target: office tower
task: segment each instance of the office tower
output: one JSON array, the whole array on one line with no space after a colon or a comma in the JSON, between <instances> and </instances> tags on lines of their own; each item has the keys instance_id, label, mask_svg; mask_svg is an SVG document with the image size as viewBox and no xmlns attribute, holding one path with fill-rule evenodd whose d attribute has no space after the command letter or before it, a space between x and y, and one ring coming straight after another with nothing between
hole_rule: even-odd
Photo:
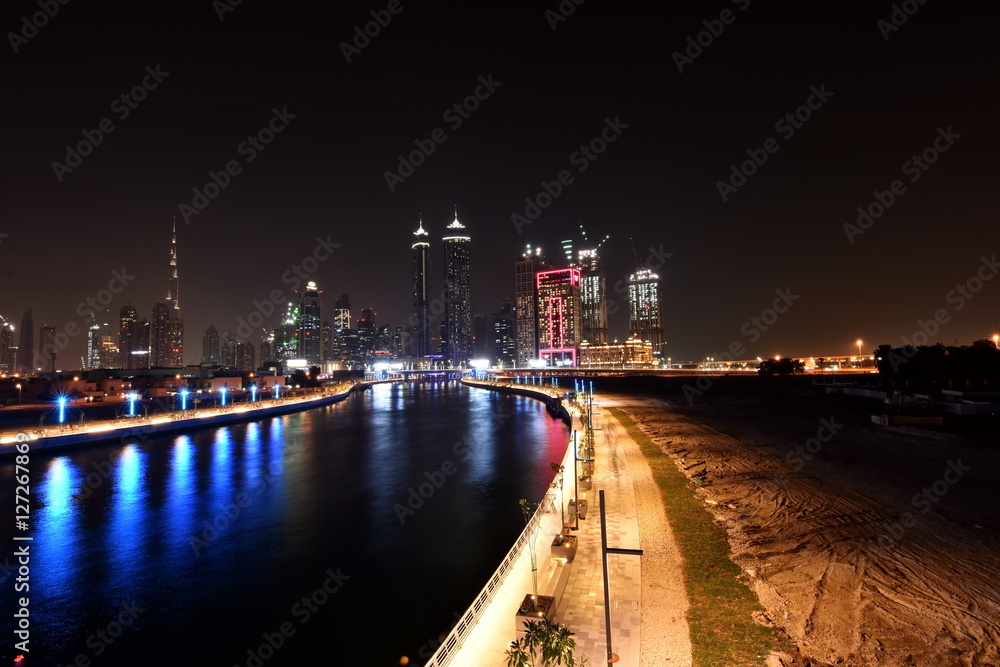
<instances>
[{"instance_id":1,"label":"office tower","mask_svg":"<svg viewBox=\"0 0 1000 667\"><path fill-rule=\"evenodd\" d=\"M93 319L88 329L87 346L87 350L84 367L87 370L91 370L101 368L101 345L102 341L101 332L101 326L96 323Z\"/></svg>"},{"instance_id":2,"label":"office tower","mask_svg":"<svg viewBox=\"0 0 1000 667\"><path fill-rule=\"evenodd\" d=\"M332 323L328 320L323 320L321 324L321 356L324 363L333 359L331 346L333 337L333 328Z\"/></svg>"},{"instance_id":3,"label":"office tower","mask_svg":"<svg viewBox=\"0 0 1000 667\"><path fill-rule=\"evenodd\" d=\"M300 358L298 340L298 308L296 304L289 302L284 316L280 324L274 331L275 345L273 350L277 357L277 361L284 362Z\"/></svg>"},{"instance_id":4,"label":"office tower","mask_svg":"<svg viewBox=\"0 0 1000 667\"><path fill-rule=\"evenodd\" d=\"M506 368L510 368L514 366L517 351L516 336L516 320L514 302L507 298L502 304L500 309L493 317L494 330L493 331L495 363Z\"/></svg>"},{"instance_id":5,"label":"office tower","mask_svg":"<svg viewBox=\"0 0 1000 667\"><path fill-rule=\"evenodd\" d=\"M144 319L139 319L135 308L130 305L125 305L120 311L120 322L118 338L118 347L121 355L120 368L129 369L149 369L150 324Z\"/></svg>"},{"instance_id":6,"label":"office tower","mask_svg":"<svg viewBox=\"0 0 1000 667\"><path fill-rule=\"evenodd\" d=\"M471 239L465 232L465 226L459 222L456 211L455 219L446 229L446 234L443 238L445 265L445 307L444 338L445 356L449 358L454 366L464 366L473 354L472 341L471 274L470 251Z\"/></svg>"},{"instance_id":7,"label":"office tower","mask_svg":"<svg viewBox=\"0 0 1000 667\"><path fill-rule=\"evenodd\" d=\"M392 348L394 355L398 358L403 358L417 356L414 347L414 342L411 328L407 325L397 325L394 330L393 335L393 344Z\"/></svg>"},{"instance_id":8,"label":"office tower","mask_svg":"<svg viewBox=\"0 0 1000 667\"><path fill-rule=\"evenodd\" d=\"M536 274L547 267L540 247L533 249L529 244L519 260L515 264L515 301L514 305L516 318L516 367L527 368L532 361L538 358L537 307L537 291Z\"/></svg>"},{"instance_id":9,"label":"office tower","mask_svg":"<svg viewBox=\"0 0 1000 667\"><path fill-rule=\"evenodd\" d=\"M537 294L537 311L539 344L539 358L546 360L549 366L576 365L582 330L581 283L580 270L573 268L541 271L536 274Z\"/></svg>"},{"instance_id":10,"label":"office tower","mask_svg":"<svg viewBox=\"0 0 1000 667\"><path fill-rule=\"evenodd\" d=\"M276 361L275 348L275 337L273 332L262 331L259 346L259 355L260 365L262 366L267 362L271 362Z\"/></svg>"},{"instance_id":11,"label":"office tower","mask_svg":"<svg viewBox=\"0 0 1000 667\"><path fill-rule=\"evenodd\" d=\"M473 316L473 329L474 335L473 358L477 360L489 360L491 365L495 364L496 349L495 342L495 316L492 314L477 314Z\"/></svg>"},{"instance_id":12,"label":"office tower","mask_svg":"<svg viewBox=\"0 0 1000 667\"><path fill-rule=\"evenodd\" d=\"M647 269L642 269L628 277L629 317L630 332L642 341L651 343L655 362L658 363L663 353L664 337L659 276Z\"/></svg>"},{"instance_id":13,"label":"office tower","mask_svg":"<svg viewBox=\"0 0 1000 667\"><path fill-rule=\"evenodd\" d=\"M214 325L210 325L206 330L203 339L203 350L201 363L205 365L214 366L218 366L221 362L220 339L218 331Z\"/></svg>"},{"instance_id":14,"label":"office tower","mask_svg":"<svg viewBox=\"0 0 1000 667\"><path fill-rule=\"evenodd\" d=\"M299 296L299 301L296 324L298 343L298 359L304 359L311 366L319 366L322 362L322 348L320 292L315 282L309 281Z\"/></svg>"},{"instance_id":15,"label":"office tower","mask_svg":"<svg viewBox=\"0 0 1000 667\"><path fill-rule=\"evenodd\" d=\"M170 319L171 309L166 302L158 302L153 307L150 325L151 331L150 365L155 368L169 367L169 357L167 352L168 340L168 323Z\"/></svg>"},{"instance_id":16,"label":"office tower","mask_svg":"<svg viewBox=\"0 0 1000 667\"><path fill-rule=\"evenodd\" d=\"M242 372L253 372L256 367L256 361L255 348L251 343L243 341L235 341L234 368Z\"/></svg>"},{"instance_id":17,"label":"office tower","mask_svg":"<svg viewBox=\"0 0 1000 667\"><path fill-rule=\"evenodd\" d=\"M12 350L17 348L13 344L14 339L15 325L2 316L0 316L0 373L11 374L15 372L15 368L16 363L12 355Z\"/></svg>"},{"instance_id":18,"label":"office tower","mask_svg":"<svg viewBox=\"0 0 1000 667\"><path fill-rule=\"evenodd\" d=\"M351 328L351 307L348 295L343 293L340 298L335 301L334 308L334 330L346 330Z\"/></svg>"},{"instance_id":19,"label":"office tower","mask_svg":"<svg viewBox=\"0 0 1000 667\"><path fill-rule=\"evenodd\" d=\"M606 273L602 262L595 249L579 250L576 265L581 271L582 339L592 345L602 345L607 344L608 325L606 297Z\"/></svg>"},{"instance_id":20,"label":"office tower","mask_svg":"<svg viewBox=\"0 0 1000 667\"><path fill-rule=\"evenodd\" d=\"M42 368L48 368L53 354L58 352L55 340L56 326L49 324L45 324L40 327L39 334L38 352L39 356L39 363Z\"/></svg>"},{"instance_id":21,"label":"office tower","mask_svg":"<svg viewBox=\"0 0 1000 667\"><path fill-rule=\"evenodd\" d=\"M364 360L363 363L369 363L375 352L377 341L377 333L375 321L375 311L370 308L363 308L357 323L358 340L359 346L358 351Z\"/></svg>"},{"instance_id":22,"label":"office tower","mask_svg":"<svg viewBox=\"0 0 1000 667\"><path fill-rule=\"evenodd\" d=\"M235 369L236 365L236 337L231 333L227 332L222 338L220 349L220 365L224 368Z\"/></svg>"},{"instance_id":23,"label":"office tower","mask_svg":"<svg viewBox=\"0 0 1000 667\"><path fill-rule=\"evenodd\" d=\"M34 331L32 311L30 307L22 317L20 337L18 349L18 356L17 371L23 374L33 374L38 367L35 363Z\"/></svg>"},{"instance_id":24,"label":"office tower","mask_svg":"<svg viewBox=\"0 0 1000 667\"><path fill-rule=\"evenodd\" d=\"M411 256L412 290L411 301L412 308L410 320L414 351L413 356L421 357L436 353L432 346L432 337L430 303L429 299L430 289L430 252L429 235L422 226L422 218L414 235L415 239L411 246Z\"/></svg>"}]
</instances>

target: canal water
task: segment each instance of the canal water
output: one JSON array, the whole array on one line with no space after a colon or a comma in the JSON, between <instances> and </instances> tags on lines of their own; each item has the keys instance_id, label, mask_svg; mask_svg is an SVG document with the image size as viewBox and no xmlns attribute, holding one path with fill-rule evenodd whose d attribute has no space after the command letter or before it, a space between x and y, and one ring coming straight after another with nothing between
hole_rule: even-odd
<instances>
[{"instance_id":1,"label":"canal water","mask_svg":"<svg viewBox=\"0 0 1000 667\"><path fill-rule=\"evenodd\" d=\"M518 498L541 499L553 474L548 464L562 459L569 436L566 426L535 400L444 383L378 385L335 405L260 421L130 444L116 443L57 456L33 456L30 461L31 527L29 591L18 592L14 545L14 462L0 464L3 516L0 533L2 665L12 665L17 652L12 614L18 597L30 598L30 651L22 665L209 665L251 667L279 665L342 664L389 667L408 655L410 664L421 665L485 583L523 527Z\"/></svg>"}]
</instances>

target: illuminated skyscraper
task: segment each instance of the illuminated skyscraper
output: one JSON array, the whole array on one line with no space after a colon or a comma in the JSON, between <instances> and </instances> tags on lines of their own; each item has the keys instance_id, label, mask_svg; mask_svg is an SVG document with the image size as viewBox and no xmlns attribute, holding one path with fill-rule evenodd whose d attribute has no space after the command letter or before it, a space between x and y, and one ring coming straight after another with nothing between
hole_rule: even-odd
<instances>
[{"instance_id":1,"label":"illuminated skyscraper","mask_svg":"<svg viewBox=\"0 0 1000 667\"><path fill-rule=\"evenodd\" d=\"M595 248L586 250L579 250L576 265L580 270L581 274L582 334L582 339L592 345L603 345L607 343L608 324L606 298L606 272Z\"/></svg>"},{"instance_id":2,"label":"illuminated skyscraper","mask_svg":"<svg viewBox=\"0 0 1000 667\"><path fill-rule=\"evenodd\" d=\"M642 269L628 277L629 321L630 332L642 341L651 343L654 357L657 363L662 356L664 343L664 336L659 276L647 269Z\"/></svg>"},{"instance_id":3,"label":"illuminated skyscraper","mask_svg":"<svg viewBox=\"0 0 1000 667\"><path fill-rule=\"evenodd\" d=\"M418 229L414 234L415 239L411 247L412 283L412 311L410 321L412 350L414 356L422 357L431 354L435 354L439 351L432 348L431 319L429 296L430 267L429 262L430 245L428 241L430 235L422 228L422 218L418 225Z\"/></svg>"},{"instance_id":4,"label":"illuminated skyscraper","mask_svg":"<svg viewBox=\"0 0 1000 667\"><path fill-rule=\"evenodd\" d=\"M135 368L133 352L136 347L137 329L138 315L136 309L130 305L121 307L119 321L120 325L119 329L118 346L121 355L120 368L127 369Z\"/></svg>"},{"instance_id":5,"label":"illuminated skyscraper","mask_svg":"<svg viewBox=\"0 0 1000 667\"><path fill-rule=\"evenodd\" d=\"M39 365L42 368L48 368L51 362L52 356L57 353L57 348L55 340L56 329L55 325L45 324L39 329L39 345L38 343Z\"/></svg>"},{"instance_id":6,"label":"illuminated skyscraper","mask_svg":"<svg viewBox=\"0 0 1000 667\"><path fill-rule=\"evenodd\" d=\"M445 354L455 366L465 365L472 356L473 350L471 291L471 271L470 252L471 238L465 232L465 226L459 222L456 211L455 219L446 229L446 234L443 238L445 265L445 305L444 344Z\"/></svg>"},{"instance_id":7,"label":"illuminated skyscraper","mask_svg":"<svg viewBox=\"0 0 1000 667\"><path fill-rule=\"evenodd\" d=\"M169 362L173 355L168 355L168 325L170 318L171 310L167 303L158 302L153 307L150 325L151 329L150 344L150 366L154 368L161 367L170 367Z\"/></svg>"},{"instance_id":8,"label":"illuminated skyscraper","mask_svg":"<svg viewBox=\"0 0 1000 667\"><path fill-rule=\"evenodd\" d=\"M323 362L320 291L315 282L309 281L300 295L297 316L298 359L303 359L311 366L318 366Z\"/></svg>"},{"instance_id":9,"label":"illuminated skyscraper","mask_svg":"<svg viewBox=\"0 0 1000 667\"><path fill-rule=\"evenodd\" d=\"M536 274L547 266L540 248L533 248L528 245L520 260L515 263L515 300L516 334L516 366L522 368L528 367L531 361L538 358L537 307L537 287Z\"/></svg>"},{"instance_id":10,"label":"illuminated skyscraper","mask_svg":"<svg viewBox=\"0 0 1000 667\"><path fill-rule=\"evenodd\" d=\"M13 357L12 350L17 348L13 345L14 339L15 325L0 315L0 372L5 373L13 373L16 362Z\"/></svg>"},{"instance_id":11,"label":"illuminated skyscraper","mask_svg":"<svg viewBox=\"0 0 1000 667\"><path fill-rule=\"evenodd\" d=\"M169 317L164 328L164 338L160 344L162 351L162 365L166 367L179 368L184 366L183 357L183 347L184 329L183 320L180 316L179 301L179 283L177 259L176 219L174 219L170 255L170 284L167 296L167 305L169 309Z\"/></svg>"},{"instance_id":12,"label":"illuminated skyscraper","mask_svg":"<svg viewBox=\"0 0 1000 667\"><path fill-rule=\"evenodd\" d=\"M578 269L568 268L540 272L536 274L538 328L539 334L539 358L546 360L549 365L576 365L579 345L582 341L581 277Z\"/></svg>"},{"instance_id":13,"label":"illuminated skyscraper","mask_svg":"<svg viewBox=\"0 0 1000 667\"><path fill-rule=\"evenodd\" d=\"M88 370L101 368L101 346L102 342L101 331L101 326L93 320L88 330L87 347L87 351L84 368Z\"/></svg>"}]
</instances>

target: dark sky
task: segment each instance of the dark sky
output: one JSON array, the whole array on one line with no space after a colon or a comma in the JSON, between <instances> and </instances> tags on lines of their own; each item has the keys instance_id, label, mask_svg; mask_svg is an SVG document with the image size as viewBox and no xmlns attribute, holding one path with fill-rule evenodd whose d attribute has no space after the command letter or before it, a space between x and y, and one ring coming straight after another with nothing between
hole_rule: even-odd
<instances>
[{"instance_id":1,"label":"dark sky","mask_svg":"<svg viewBox=\"0 0 1000 667\"><path fill-rule=\"evenodd\" d=\"M287 300L293 281L281 277L316 249L318 236L340 245L314 272L328 306L343 292L358 309L373 306L379 323L404 324L409 312L411 235L421 214L440 261L440 239L456 208L473 240L473 311L492 312L513 292L513 263L526 243L542 245L551 259L560 257L558 243L583 225L591 237L611 236L600 251L607 264L612 336L626 336L625 298L614 286L651 257L663 279L667 354L676 360L718 355L735 342L746 346L745 356L850 354L855 342L902 344L940 309L935 341L964 344L1000 329L1000 279L976 283L1000 270L987 261L999 251L995 199L998 157L995 11L978 4L908 2L913 14L896 30L879 29L894 11L891 3L803 5L756 2L644 3L583 2L553 30L545 10L558 11L557 1L530 4L407 2L348 64L342 47L388 3L241 3L219 18L218 3L68 3L33 34L21 20L40 11L36 1L3 5L3 156L0 183L0 313L17 323L30 306L36 323L86 324L80 305L107 288L115 270L134 276L108 306L110 322L128 300L145 316L166 293L171 218L178 216L182 312L186 322L186 362L199 362L203 329L232 330L276 289ZM384 175L439 127L446 138L413 174L390 190ZM532 224L517 230L510 219L565 169L573 179ZM202 212L185 221L178 209L232 160L240 170ZM104 119L114 127L70 173L52 167ZM898 178L894 203L861 234L844 230ZM271 123L276 108L294 116L255 157L241 143ZM749 153L768 160L723 200L718 186ZM447 111L477 90L479 76L499 83L459 125ZM619 122L619 133L593 161L573 153L600 136L609 119ZM933 165L904 165L950 131ZM85 341L80 334L60 354L60 367L77 366ZM676 58L700 32L703 48L679 72ZM791 306L774 320L768 312L779 289L791 291ZM119 100L145 79L151 88L133 110ZM779 121L811 101L798 128ZM971 279L974 292L952 292ZM146 69L168 73L157 82ZM771 325L746 324L756 315Z\"/></svg>"}]
</instances>

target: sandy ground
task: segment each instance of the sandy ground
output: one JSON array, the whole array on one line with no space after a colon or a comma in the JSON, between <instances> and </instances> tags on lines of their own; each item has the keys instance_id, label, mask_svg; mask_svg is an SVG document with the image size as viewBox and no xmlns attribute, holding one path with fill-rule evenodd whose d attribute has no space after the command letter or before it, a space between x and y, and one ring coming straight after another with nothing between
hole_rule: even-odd
<instances>
[{"instance_id":1,"label":"sandy ground","mask_svg":"<svg viewBox=\"0 0 1000 667\"><path fill-rule=\"evenodd\" d=\"M997 437L975 439L916 430L879 428L869 422L874 405L858 398L812 396L748 398L707 395L691 406L682 398L655 399L617 395L612 398L678 463L715 519L728 533L732 554L765 609L768 620L785 631L800 651L785 662L798 665L1000 665L1000 445Z\"/></svg>"}]
</instances>

